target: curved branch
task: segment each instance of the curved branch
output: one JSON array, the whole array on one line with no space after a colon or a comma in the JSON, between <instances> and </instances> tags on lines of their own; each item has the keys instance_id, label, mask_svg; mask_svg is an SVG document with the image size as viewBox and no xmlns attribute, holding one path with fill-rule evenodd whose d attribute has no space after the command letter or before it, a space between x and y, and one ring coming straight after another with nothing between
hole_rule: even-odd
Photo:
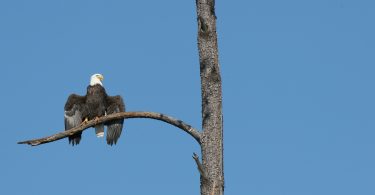
<instances>
[{"instance_id":1,"label":"curved branch","mask_svg":"<svg viewBox=\"0 0 375 195\"><path fill-rule=\"evenodd\" d=\"M104 116L97 119L89 121L85 124L79 126L66 131L61 132L47 137L36 139L18 142L18 144L27 144L33 146L39 145L59 140L67 137L76 133L84 131L86 129L105 122L118 119L125 118L123 119L132 118L149 118L162 121L168 123L177 127L181 129L192 136L200 145L201 143L201 133L197 130L189 125L180 120L171 117L160 113L150 112L120 112L122 113L117 113Z\"/></svg>"}]
</instances>

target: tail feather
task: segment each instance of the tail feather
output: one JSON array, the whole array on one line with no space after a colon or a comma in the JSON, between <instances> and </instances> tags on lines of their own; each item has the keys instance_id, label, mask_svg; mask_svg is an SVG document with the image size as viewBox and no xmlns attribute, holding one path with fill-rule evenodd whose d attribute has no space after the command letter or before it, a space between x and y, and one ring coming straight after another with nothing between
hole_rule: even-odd
<instances>
[{"instance_id":1,"label":"tail feather","mask_svg":"<svg viewBox=\"0 0 375 195\"><path fill-rule=\"evenodd\" d=\"M102 124L98 124L100 125L96 125L95 128L95 132L97 137L99 138L104 136L104 125Z\"/></svg>"}]
</instances>

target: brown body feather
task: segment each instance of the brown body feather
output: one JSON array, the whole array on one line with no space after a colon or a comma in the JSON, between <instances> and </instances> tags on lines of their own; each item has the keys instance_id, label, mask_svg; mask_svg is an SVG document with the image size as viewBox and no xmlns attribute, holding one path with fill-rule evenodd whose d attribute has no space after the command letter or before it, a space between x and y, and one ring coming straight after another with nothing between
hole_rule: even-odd
<instances>
[{"instance_id":1,"label":"brown body feather","mask_svg":"<svg viewBox=\"0 0 375 195\"><path fill-rule=\"evenodd\" d=\"M116 113L125 111L125 105L121 97L122 96L108 96L104 88L101 85L97 84L92 86L88 86L86 96L81 96L74 94L70 95L66 103L64 108L65 112L64 118L65 124L65 130L67 130L80 125L87 117L90 120L103 116L107 113L108 114ZM112 121L105 124L107 127L107 143L110 145L116 144L119 137L120 137L123 126L123 119L120 120ZM81 134L76 134L69 137L69 142L73 145L79 144L81 138ZM104 132L104 125L99 125L95 127L97 132Z\"/></svg>"}]
</instances>

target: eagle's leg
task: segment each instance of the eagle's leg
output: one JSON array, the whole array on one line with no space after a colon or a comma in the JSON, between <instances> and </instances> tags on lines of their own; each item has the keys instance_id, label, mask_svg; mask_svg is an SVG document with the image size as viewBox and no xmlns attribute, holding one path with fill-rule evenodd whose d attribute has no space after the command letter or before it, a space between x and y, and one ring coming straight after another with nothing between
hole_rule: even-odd
<instances>
[{"instance_id":1,"label":"eagle's leg","mask_svg":"<svg viewBox=\"0 0 375 195\"><path fill-rule=\"evenodd\" d=\"M81 124L82 125L83 125L87 124L89 120L88 120L87 116Z\"/></svg>"}]
</instances>

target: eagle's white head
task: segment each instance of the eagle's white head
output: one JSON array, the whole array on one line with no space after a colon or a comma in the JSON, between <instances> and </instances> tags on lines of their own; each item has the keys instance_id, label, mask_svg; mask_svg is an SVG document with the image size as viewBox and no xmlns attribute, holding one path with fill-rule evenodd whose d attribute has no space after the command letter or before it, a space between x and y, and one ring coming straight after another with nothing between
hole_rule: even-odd
<instances>
[{"instance_id":1,"label":"eagle's white head","mask_svg":"<svg viewBox=\"0 0 375 195\"><path fill-rule=\"evenodd\" d=\"M100 84L102 86L103 86L102 82L104 79L104 77L100 74L95 74L91 76L90 82L90 86L95 86L93 85Z\"/></svg>"}]
</instances>

